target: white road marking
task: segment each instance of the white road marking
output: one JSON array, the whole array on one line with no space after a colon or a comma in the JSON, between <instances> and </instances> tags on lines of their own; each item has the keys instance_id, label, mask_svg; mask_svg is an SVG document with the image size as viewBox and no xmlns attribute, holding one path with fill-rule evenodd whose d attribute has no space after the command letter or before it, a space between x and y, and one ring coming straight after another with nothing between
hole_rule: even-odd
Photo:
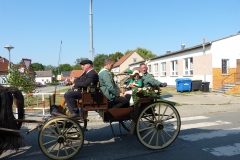
<instances>
[{"instance_id":1,"label":"white road marking","mask_svg":"<svg viewBox=\"0 0 240 160\"><path fill-rule=\"evenodd\" d=\"M219 125L230 124L231 124L231 122L221 121L217 121L213 122L205 122L199 123L189 124L181 125L181 130L191 129L196 128L206 127Z\"/></svg>"},{"instance_id":2,"label":"white road marking","mask_svg":"<svg viewBox=\"0 0 240 160\"><path fill-rule=\"evenodd\" d=\"M210 132L206 132L202 133L191 134L180 136L177 137L179 138L190 141L196 141L201 140L214 138L228 136L235 134L240 134L240 127L236 128L233 128L221 130L214 131Z\"/></svg>"},{"instance_id":3,"label":"white road marking","mask_svg":"<svg viewBox=\"0 0 240 160\"><path fill-rule=\"evenodd\" d=\"M208 148L202 149L205 151L209 152L214 155L217 156L230 156L239 155L240 153L240 143L236 143L232 146L230 145L224 146L213 148Z\"/></svg>"},{"instance_id":4,"label":"white road marking","mask_svg":"<svg viewBox=\"0 0 240 160\"><path fill-rule=\"evenodd\" d=\"M203 119L207 119L210 117L202 116L197 116L193 117L187 117L181 118L182 123L184 121L197 120Z\"/></svg>"}]
</instances>

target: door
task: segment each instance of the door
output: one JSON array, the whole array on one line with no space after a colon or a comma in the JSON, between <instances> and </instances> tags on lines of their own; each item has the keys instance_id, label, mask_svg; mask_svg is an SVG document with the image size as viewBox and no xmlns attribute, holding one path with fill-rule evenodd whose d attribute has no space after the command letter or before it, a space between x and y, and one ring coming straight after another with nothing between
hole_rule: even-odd
<instances>
[{"instance_id":1,"label":"door","mask_svg":"<svg viewBox=\"0 0 240 160\"><path fill-rule=\"evenodd\" d=\"M236 74L236 83L240 83L240 59L237 59L237 63Z\"/></svg>"}]
</instances>

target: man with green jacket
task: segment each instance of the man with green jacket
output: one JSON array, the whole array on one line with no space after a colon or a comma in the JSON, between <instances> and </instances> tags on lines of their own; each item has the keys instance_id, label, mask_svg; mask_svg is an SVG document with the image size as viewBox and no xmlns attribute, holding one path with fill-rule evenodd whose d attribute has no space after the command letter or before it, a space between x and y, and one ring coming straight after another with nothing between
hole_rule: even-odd
<instances>
[{"instance_id":1,"label":"man with green jacket","mask_svg":"<svg viewBox=\"0 0 240 160\"><path fill-rule=\"evenodd\" d=\"M110 72L113 67L114 63L114 60L107 58L104 63L104 67L98 74L99 76L100 88L103 93L113 105L114 108L122 108L129 107L129 103L128 99L124 98L124 97L123 93L119 93L117 85L114 82L111 72Z\"/></svg>"},{"instance_id":2,"label":"man with green jacket","mask_svg":"<svg viewBox=\"0 0 240 160\"><path fill-rule=\"evenodd\" d=\"M145 63L141 63L140 66L140 71L142 74L143 87L147 87L145 88L149 87L154 86L166 87L167 85L167 83L162 83L155 79L153 75L148 73L147 70L148 69Z\"/></svg>"}]
</instances>

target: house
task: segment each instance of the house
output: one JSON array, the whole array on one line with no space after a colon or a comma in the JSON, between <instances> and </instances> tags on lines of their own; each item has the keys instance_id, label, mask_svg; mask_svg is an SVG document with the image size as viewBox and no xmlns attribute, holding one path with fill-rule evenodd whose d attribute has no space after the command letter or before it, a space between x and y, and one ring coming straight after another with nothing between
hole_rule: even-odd
<instances>
[{"instance_id":1,"label":"house","mask_svg":"<svg viewBox=\"0 0 240 160\"><path fill-rule=\"evenodd\" d=\"M5 83L5 78L8 74L9 61L5 58L0 56L0 84L5 84L6 82ZM17 67L19 71L19 72L24 73L22 72L26 71L26 67L21 65L18 65L11 63L12 68L13 67ZM34 72L33 72L29 70L28 71L28 75L32 77L33 79L34 77Z\"/></svg>"},{"instance_id":2,"label":"house","mask_svg":"<svg viewBox=\"0 0 240 160\"><path fill-rule=\"evenodd\" d=\"M73 81L74 79L79 77L83 74L84 70L72 70L70 74L70 81Z\"/></svg>"},{"instance_id":3,"label":"house","mask_svg":"<svg viewBox=\"0 0 240 160\"><path fill-rule=\"evenodd\" d=\"M149 73L153 74L155 78L162 82L166 82L170 85L176 85L175 79L180 78L189 78L192 80L202 80L202 82L210 82L209 87L214 91L224 92L230 94L239 94L240 92L240 34L236 34L216 40L208 42L203 41L203 44L201 44L187 48L183 44L180 50L172 52L168 51L166 54L150 59L150 62L147 64ZM130 69L132 69L139 66L139 64L145 61L140 61L129 65Z\"/></svg>"},{"instance_id":4,"label":"house","mask_svg":"<svg viewBox=\"0 0 240 160\"><path fill-rule=\"evenodd\" d=\"M8 66L9 62L6 58L0 57L0 84L5 84L5 77L8 73Z\"/></svg>"},{"instance_id":5,"label":"house","mask_svg":"<svg viewBox=\"0 0 240 160\"><path fill-rule=\"evenodd\" d=\"M71 71L62 71L61 74L61 80L64 81L70 81L70 75Z\"/></svg>"},{"instance_id":6,"label":"house","mask_svg":"<svg viewBox=\"0 0 240 160\"><path fill-rule=\"evenodd\" d=\"M118 60L114 65L112 70L111 71L116 75L122 73L124 73L125 70L129 68L129 64L145 60L136 52L134 51L132 52L131 52L125 55Z\"/></svg>"},{"instance_id":7,"label":"house","mask_svg":"<svg viewBox=\"0 0 240 160\"><path fill-rule=\"evenodd\" d=\"M53 78L53 74L52 71L35 71L36 75L35 76L35 81L37 82L41 82L43 85L47 83L52 83Z\"/></svg>"}]
</instances>

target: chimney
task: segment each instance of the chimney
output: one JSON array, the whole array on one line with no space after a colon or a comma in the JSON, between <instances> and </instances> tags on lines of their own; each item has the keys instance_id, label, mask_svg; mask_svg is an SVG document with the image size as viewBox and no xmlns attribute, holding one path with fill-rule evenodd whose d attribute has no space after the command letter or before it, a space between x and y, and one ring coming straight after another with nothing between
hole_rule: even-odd
<instances>
[{"instance_id":1,"label":"chimney","mask_svg":"<svg viewBox=\"0 0 240 160\"><path fill-rule=\"evenodd\" d=\"M170 54L171 52L172 51L168 50L167 49L166 54Z\"/></svg>"},{"instance_id":2,"label":"chimney","mask_svg":"<svg viewBox=\"0 0 240 160\"><path fill-rule=\"evenodd\" d=\"M181 44L181 50L184 50L185 46L185 44Z\"/></svg>"}]
</instances>

